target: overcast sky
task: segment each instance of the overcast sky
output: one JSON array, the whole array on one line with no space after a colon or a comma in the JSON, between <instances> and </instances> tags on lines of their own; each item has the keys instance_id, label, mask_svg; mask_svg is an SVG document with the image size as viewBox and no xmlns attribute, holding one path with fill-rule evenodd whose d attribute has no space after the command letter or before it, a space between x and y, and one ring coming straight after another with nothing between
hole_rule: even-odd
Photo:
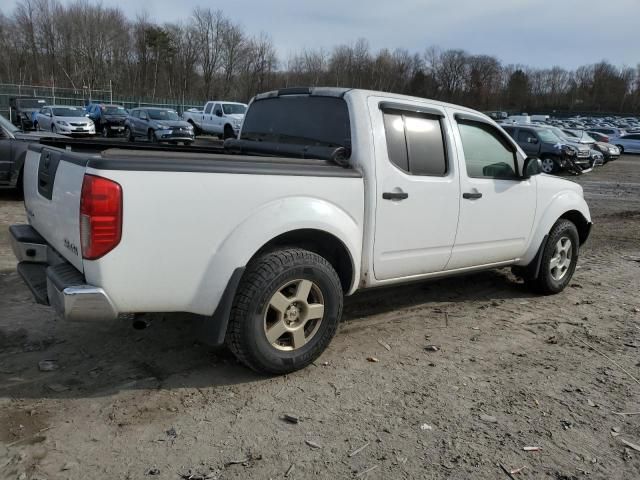
<instances>
[{"instance_id":1,"label":"overcast sky","mask_svg":"<svg viewBox=\"0 0 640 480\"><path fill-rule=\"evenodd\" d=\"M428 46L465 49L470 52L495 55L505 63L517 63L540 67L558 65L569 68L606 59L617 65L636 66L640 61L640 0L312 0L238 0L221 2L216 0L109 0L104 6L118 6L131 18L145 11L159 23L187 20L196 5L223 10L227 16L243 26L247 33L257 35L264 31L271 36L283 61L290 53L306 48L322 47L328 50L340 43L352 44L360 37L368 39L372 49L402 47L421 54ZM0 0L0 6L13 7L17 0Z\"/></svg>"}]
</instances>

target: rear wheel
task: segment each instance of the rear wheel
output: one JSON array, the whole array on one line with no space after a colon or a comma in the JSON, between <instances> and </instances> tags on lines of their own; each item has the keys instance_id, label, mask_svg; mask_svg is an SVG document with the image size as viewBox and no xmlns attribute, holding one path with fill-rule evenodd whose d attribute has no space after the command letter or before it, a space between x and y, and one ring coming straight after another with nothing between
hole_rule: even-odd
<instances>
[{"instance_id":1,"label":"rear wheel","mask_svg":"<svg viewBox=\"0 0 640 480\"><path fill-rule=\"evenodd\" d=\"M224 128L224 132L223 139L234 138L236 137L232 127L230 127L232 126L227 124Z\"/></svg>"},{"instance_id":2,"label":"rear wheel","mask_svg":"<svg viewBox=\"0 0 640 480\"><path fill-rule=\"evenodd\" d=\"M577 228L570 220L560 219L552 228L542 255L539 272L537 278L528 281L531 287L540 294L553 294L561 292L570 282L577 264L579 249L579 238Z\"/></svg>"},{"instance_id":3,"label":"rear wheel","mask_svg":"<svg viewBox=\"0 0 640 480\"><path fill-rule=\"evenodd\" d=\"M238 288L232 308L225 342L239 360L253 370L266 373L283 374L303 368L315 360L326 348L335 334L342 314L343 292L337 273L326 259L312 252L295 247L264 254L250 262Z\"/></svg>"}]
</instances>

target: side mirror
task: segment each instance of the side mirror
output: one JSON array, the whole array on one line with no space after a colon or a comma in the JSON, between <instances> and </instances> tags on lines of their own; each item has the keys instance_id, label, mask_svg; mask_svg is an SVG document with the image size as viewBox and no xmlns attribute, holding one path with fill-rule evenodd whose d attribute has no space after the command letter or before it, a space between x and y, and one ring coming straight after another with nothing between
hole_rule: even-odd
<instances>
[{"instance_id":1,"label":"side mirror","mask_svg":"<svg viewBox=\"0 0 640 480\"><path fill-rule=\"evenodd\" d=\"M51 112L47 112L46 115L48 117L52 117L52 113Z\"/></svg>"},{"instance_id":2,"label":"side mirror","mask_svg":"<svg viewBox=\"0 0 640 480\"><path fill-rule=\"evenodd\" d=\"M538 143L538 139L534 137L528 137L527 141L531 144L536 144Z\"/></svg>"},{"instance_id":3,"label":"side mirror","mask_svg":"<svg viewBox=\"0 0 640 480\"><path fill-rule=\"evenodd\" d=\"M220 117L224 116L223 115L222 111L216 111L216 116Z\"/></svg>"},{"instance_id":4,"label":"side mirror","mask_svg":"<svg viewBox=\"0 0 640 480\"><path fill-rule=\"evenodd\" d=\"M523 167L523 173L522 178L527 179L532 176L537 175L543 172L542 166L542 162L539 158L529 157L525 159Z\"/></svg>"}]
</instances>

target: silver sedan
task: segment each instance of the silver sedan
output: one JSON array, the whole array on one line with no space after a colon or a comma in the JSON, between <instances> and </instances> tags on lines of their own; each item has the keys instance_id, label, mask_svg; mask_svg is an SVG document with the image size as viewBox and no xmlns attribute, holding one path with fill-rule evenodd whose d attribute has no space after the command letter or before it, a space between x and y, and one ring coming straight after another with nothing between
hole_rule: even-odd
<instances>
[{"instance_id":1,"label":"silver sedan","mask_svg":"<svg viewBox=\"0 0 640 480\"><path fill-rule=\"evenodd\" d=\"M36 115L34 123L37 130L41 130L70 135L95 135L95 126L92 120L86 117L84 111L78 107L53 105L44 107Z\"/></svg>"}]
</instances>

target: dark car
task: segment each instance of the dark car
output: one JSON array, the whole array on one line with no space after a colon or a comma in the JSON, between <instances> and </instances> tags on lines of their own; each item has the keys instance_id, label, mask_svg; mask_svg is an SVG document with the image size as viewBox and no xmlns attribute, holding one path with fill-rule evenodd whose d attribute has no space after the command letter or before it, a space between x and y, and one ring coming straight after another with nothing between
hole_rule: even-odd
<instances>
[{"instance_id":1,"label":"dark car","mask_svg":"<svg viewBox=\"0 0 640 480\"><path fill-rule=\"evenodd\" d=\"M192 143L195 139L194 132L192 125L187 122L182 120L174 110L163 108L142 107L131 110L125 122L125 134L132 143L137 138L145 138L153 143L158 143L163 142L176 144L181 143L188 145Z\"/></svg>"},{"instance_id":2,"label":"dark car","mask_svg":"<svg viewBox=\"0 0 640 480\"><path fill-rule=\"evenodd\" d=\"M47 132L23 132L4 117L0 115L0 186L6 186L15 187L20 191L22 188L22 169L29 143L32 142L37 142L43 137L59 137L63 138L63 136Z\"/></svg>"},{"instance_id":3,"label":"dark car","mask_svg":"<svg viewBox=\"0 0 640 480\"><path fill-rule=\"evenodd\" d=\"M46 100L32 97L16 97L10 99L10 121L19 128L24 131L34 129L33 118L33 113L40 111L41 108L47 105Z\"/></svg>"},{"instance_id":4,"label":"dark car","mask_svg":"<svg viewBox=\"0 0 640 480\"><path fill-rule=\"evenodd\" d=\"M125 130L125 122L128 116L128 112L122 105L94 103L86 107L87 116L95 123L96 129L96 133L100 133L104 137L108 137L114 135L123 134Z\"/></svg>"},{"instance_id":5,"label":"dark car","mask_svg":"<svg viewBox=\"0 0 640 480\"><path fill-rule=\"evenodd\" d=\"M569 142L555 134L551 129L555 127L547 127L515 125L503 125L503 129L515 140L528 156L540 158L542 162L542 168L545 173L554 173L569 167L568 157L583 171L592 167L590 148L587 146Z\"/></svg>"},{"instance_id":6,"label":"dark car","mask_svg":"<svg viewBox=\"0 0 640 480\"><path fill-rule=\"evenodd\" d=\"M620 157L620 151L618 147L606 141L601 141L596 138L585 131L581 130L577 130L563 129L563 131L568 137L570 139L576 142L590 145L590 148L599 152L602 154L604 163L615 160Z\"/></svg>"}]
</instances>

